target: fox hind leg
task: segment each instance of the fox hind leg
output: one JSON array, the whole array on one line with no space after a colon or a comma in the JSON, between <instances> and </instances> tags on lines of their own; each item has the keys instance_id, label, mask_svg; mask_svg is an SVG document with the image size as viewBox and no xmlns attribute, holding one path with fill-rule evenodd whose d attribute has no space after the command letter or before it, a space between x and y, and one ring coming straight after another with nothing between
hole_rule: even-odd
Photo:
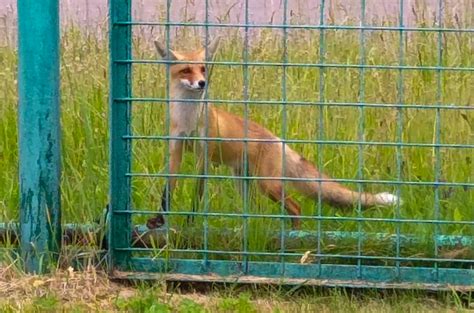
<instances>
[{"instance_id":1,"label":"fox hind leg","mask_svg":"<svg viewBox=\"0 0 474 313\"><path fill-rule=\"evenodd\" d=\"M301 215L301 211L300 207L297 202L293 200L290 196L286 195L284 199L282 199L283 193L283 186L282 181L276 180L263 180L257 182L263 194L267 195L272 201L281 203L283 201L284 206L288 214L292 216L291 220L293 229L299 229L301 225L301 221L298 217Z\"/></svg>"}]
</instances>

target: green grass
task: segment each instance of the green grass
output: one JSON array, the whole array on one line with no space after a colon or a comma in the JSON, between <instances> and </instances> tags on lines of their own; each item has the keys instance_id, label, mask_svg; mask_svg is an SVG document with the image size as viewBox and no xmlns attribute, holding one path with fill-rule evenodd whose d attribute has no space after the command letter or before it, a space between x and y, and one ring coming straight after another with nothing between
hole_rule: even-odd
<instances>
[{"instance_id":1,"label":"green grass","mask_svg":"<svg viewBox=\"0 0 474 313\"><path fill-rule=\"evenodd\" d=\"M61 61L62 148L63 156L62 201L64 222L86 223L98 218L107 202L108 182L108 44L102 37L71 27L63 31ZM332 106L280 106L249 103L249 117L283 138L357 141L361 132L365 141L396 142L400 133L402 142L431 144L437 141L448 144L472 144L474 137L474 110L443 110L408 108L363 108ZM399 98L397 83L400 74L398 70L367 70L331 68L324 71L324 87L320 95L320 68L290 67L287 71L287 101L318 101L321 96L328 102L397 103ZM8 221L18 219L17 93L16 88L17 53L13 47L2 47L0 51L0 101L0 169L0 202L1 220ZM396 147L366 146L360 151L359 145L330 145L292 144L293 148L316 164L320 163L324 172L336 178L353 179L358 177L359 151L363 157L362 176L369 180L398 180ZM435 168L440 167L439 177L446 182L473 183L472 149L405 147L400 150L401 180L419 182L436 180ZM403 102L409 104L435 104L471 106L474 101L472 90L474 75L470 72L403 71ZM474 191L468 188L440 187L439 219L465 222L474 220ZM326 63L359 64L359 32L328 29L325 33L326 51L324 58ZM400 217L411 219L435 219L435 189L431 187L401 185L400 192L405 204L400 209ZM282 68L250 66L249 71L249 97L254 100L282 100ZM437 66L437 33L409 32L404 41L404 64L415 66ZM366 62L373 65L397 65L399 60L399 32L366 32ZM214 66L209 98L243 100L243 68L239 66ZM165 171L165 141L138 140L133 143L133 172L160 173ZM134 103L132 123L134 134L165 135L165 103ZM135 97L165 97L165 71L162 65L135 65L133 71L133 89ZM443 56L441 66L472 67L472 35L468 33L445 33L442 37ZM288 57L290 62L319 63L319 31L289 30ZM221 181L209 180L208 204L210 212L242 212L242 202L230 179ZM262 29L249 50L250 61L281 61L283 50L281 33ZM158 210L164 179L138 178L133 180L133 206L138 209ZM211 227L233 229L236 235L231 241L223 243L218 232L210 233L208 249L241 251L243 220L219 217L207 219ZM269 251L276 248L267 239L270 232L280 230L281 220L249 218L249 251ZM218 53L217 60L242 61L243 40L235 31L230 29ZM172 204L173 210L189 211L191 207L194 184L193 180L180 180ZM276 214L282 212L281 207L260 196L252 185L250 213ZM146 38L146 28L134 36L134 57L141 59L153 59L157 57L152 44ZM428 224L399 224L401 234L432 235L436 227ZM355 222L321 222L321 230L356 231L360 225ZM395 233L397 225L393 223L360 223L362 231ZM402 251L402 255L430 256L434 255L434 242L430 239L422 246ZM473 236L474 227L453 225L439 226L439 233ZM375 208L361 213L365 217L396 218L396 208ZM363 246L364 254L394 256L394 250L379 247L375 242ZM295 195L305 215L315 215L318 209L314 201ZM323 216L358 216L357 209L342 211L323 205ZM178 49L190 42L196 42L192 32L176 32L175 42ZM180 173L195 174L196 158L187 154ZM369 192L397 191L397 187L377 184L367 184L362 187ZM326 252L357 253L356 246L331 247ZM243 115L244 105L231 104L222 106L235 113ZM230 174L229 168L211 167L210 174ZM303 230L317 230L316 221L304 221ZM172 217L169 222L173 227L183 225L183 217ZM365 79L365 96L360 100L359 90L361 79ZM440 119L440 138L436 138L436 116ZM136 216L133 223L143 223L148 216ZM453 17L446 16L447 26L454 27ZM438 97L438 74L442 88ZM201 226L204 219L197 218L195 224ZM437 152L441 163L436 164ZM282 126L285 114L287 124ZM303 251L315 247L302 247Z\"/></svg>"}]
</instances>

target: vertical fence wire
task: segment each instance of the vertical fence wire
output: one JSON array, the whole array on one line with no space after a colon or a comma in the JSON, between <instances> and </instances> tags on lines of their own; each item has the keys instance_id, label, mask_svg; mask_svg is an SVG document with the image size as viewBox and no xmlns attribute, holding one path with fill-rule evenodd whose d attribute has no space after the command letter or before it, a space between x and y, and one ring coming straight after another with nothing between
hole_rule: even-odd
<instances>
[{"instance_id":1,"label":"vertical fence wire","mask_svg":"<svg viewBox=\"0 0 474 313\"><path fill-rule=\"evenodd\" d=\"M443 59L442 50L442 32L438 32L437 45L437 61L436 82L437 86L436 101L437 105L442 105L442 73L439 69L442 65L442 57ZM434 154L435 162L434 166L435 176L435 183L440 182L441 166L440 149L438 145L434 149ZM440 220L440 192L438 183L434 188L434 220ZM435 118L435 132L434 136L435 144L439 144L441 135L441 118L440 109L437 107ZM438 8L437 25L441 28L443 24L443 0L438 0ZM439 266L438 262L434 262L435 272L435 280L439 281ZM438 258L439 249L437 240L434 241L434 257ZM437 224L434 231L435 235L435 238L440 234L440 226Z\"/></svg>"},{"instance_id":2,"label":"vertical fence wire","mask_svg":"<svg viewBox=\"0 0 474 313\"><path fill-rule=\"evenodd\" d=\"M204 184L203 188L204 204L204 212L207 213L209 212L209 192L208 183L207 179L209 166L208 153L209 146L208 145L209 141L205 140L203 141L204 148L203 154L204 160ZM204 234L203 243L204 254L203 252L203 268L206 269L208 268L208 261L209 257L208 253L209 247L209 222L208 217L206 214L204 217L203 230ZM204 95L204 118L205 126L204 135L207 139L209 135L209 111L208 92L207 92L209 84L206 83ZM209 41L209 0L205 0L205 60L209 59L208 43ZM197 135L202 137L202 134Z\"/></svg>"},{"instance_id":3,"label":"vertical fence wire","mask_svg":"<svg viewBox=\"0 0 474 313\"><path fill-rule=\"evenodd\" d=\"M319 31L319 63L324 65L325 59L325 44L326 46L325 37L325 31L323 27L325 24L325 0L321 0L320 6L319 23L321 27ZM318 190L317 209L317 239L318 237L317 246L317 255L321 255L321 229L322 225L320 217L322 216L322 181L318 181L318 185L319 191ZM319 67L319 100L321 103L325 102L325 67ZM319 114L318 140L323 141L325 137L324 134L325 130L324 117L324 107L320 105L318 108ZM318 167L318 173L322 173L323 165L323 149L324 145L318 143L318 157L317 161ZM319 275L321 275L322 269L322 265L321 258L318 257L318 267ZM322 178L320 174L318 178Z\"/></svg>"},{"instance_id":4,"label":"vertical fence wire","mask_svg":"<svg viewBox=\"0 0 474 313\"><path fill-rule=\"evenodd\" d=\"M361 105L359 109L358 141L365 141L365 106L364 108L365 100L365 67L361 67L359 70L359 90L358 101ZM359 64L364 65L366 64L366 55L365 46L366 42L365 37L365 30L361 27L360 34L360 45L359 56L360 60ZM363 154L364 146L359 144L358 147L358 165L357 176L359 180L363 179L363 173L364 161ZM360 257L362 254L362 220L359 220L357 224L357 231L358 235L357 244L357 255ZM360 24L363 28L365 26L366 4L366 0L361 0ZM359 196L357 206L357 217L362 218L361 196ZM358 273L357 274L358 278L361 278L362 274L361 262L361 258L357 258ZM363 187L361 183L357 183L359 195L361 195L363 191Z\"/></svg>"},{"instance_id":5,"label":"vertical fence wire","mask_svg":"<svg viewBox=\"0 0 474 313\"><path fill-rule=\"evenodd\" d=\"M171 73L171 63L165 63L165 77L166 85L165 89L166 99L166 105L165 126L168 136L172 135L171 130L171 91L170 87ZM171 17L171 0L166 0L166 21L167 23L165 27L165 39L167 60L170 61L171 49L171 31L170 27ZM166 177L165 193L166 205L165 209L167 213L171 211L171 202L172 198L170 193L171 187L170 181L172 177ZM165 147L165 163L166 171L168 174L171 172L170 155L170 140L166 140ZM166 247L170 247L170 242L169 219L172 215L166 215L165 218L166 240ZM169 257L169 254L166 250L166 256ZM178 144L176 140L174 144Z\"/></svg>"},{"instance_id":6,"label":"vertical fence wire","mask_svg":"<svg viewBox=\"0 0 474 313\"><path fill-rule=\"evenodd\" d=\"M404 103L404 73L400 68L398 72L397 100L400 105L397 109L397 132L396 139L397 143L401 143L403 139L403 113L401 105ZM399 37L399 65L404 66L405 61L404 30L403 32L404 24L404 0L399 0L399 24L400 28ZM402 147L397 144L396 149L397 182L402 180ZM396 223L396 258L400 257L400 238L401 232L400 227L400 223ZM395 219L401 219L400 204L399 199L396 204L395 213ZM397 278L400 278L400 261L396 260ZM401 196L401 186L397 184L396 195L400 200Z\"/></svg>"},{"instance_id":7,"label":"vertical fence wire","mask_svg":"<svg viewBox=\"0 0 474 313\"><path fill-rule=\"evenodd\" d=\"M243 92L244 102L244 139L248 139L248 128L249 112L248 108L249 94L249 74L248 70L249 52L249 18L249 0L245 0L245 18L244 41L243 62L244 60L243 70L244 88ZM249 175L248 160L248 141L244 140L243 163L243 175L245 178L243 182L243 211L246 216L249 212L249 181L246 177ZM248 218L244 216L243 223L243 231L244 235L243 242L243 249L244 253L243 260L245 274L248 270L248 254L247 256L248 248Z\"/></svg>"},{"instance_id":8,"label":"vertical fence wire","mask_svg":"<svg viewBox=\"0 0 474 313\"><path fill-rule=\"evenodd\" d=\"M283 26L282 28L283 34L282 38L283 48L282 82L282 99L283 103L282 116L282 124L281 129L283 141L282 144L282 155L281 159L282 165L281 177L286 177L286 144L285 140L287 139L287 107L286 103L287 99L287 68L286 64L288 63L288 27L287 29L288 0L284 0L283 11ZM281 201L280 210L282 217L285 213L286 187L286 180L281 180ZM281 253L285 253L285 218L281 219L280 232L281 232L280 239L280 249ZM282 255L280 260L281 268L281 276L284 276L285 272L285 257Z\"/></svg>"}]
</instances>

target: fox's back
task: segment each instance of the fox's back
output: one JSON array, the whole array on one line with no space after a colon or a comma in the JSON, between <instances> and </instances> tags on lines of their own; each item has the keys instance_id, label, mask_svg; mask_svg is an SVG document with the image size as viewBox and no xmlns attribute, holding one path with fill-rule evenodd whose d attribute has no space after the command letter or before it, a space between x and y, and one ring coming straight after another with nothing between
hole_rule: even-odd
<instances>
[{"instance_id":1,"label":"fox's back","mask_svg":"<svg viewBox=\"0 0 474 313\"><path fill-rule=\"evenodd\" d=\"M223 163L236 168L242 166L242 161L244 157L245 147L245 138L258 140L253 140L247 141L247 152L249 163L256 166L260 161L262 156L267 150L279 148L282 144L271 142L265 142L265 140L275 140L279 139L269 131L256 123L248 120L246 124L244 119L229 112L211 106L210 122L208 125L208 136L212 138L222 138L218 140L209 142L209 152L213 161L217 163ZM225 139L232 139L226 141Z\"/></svg>"}]
</instances>

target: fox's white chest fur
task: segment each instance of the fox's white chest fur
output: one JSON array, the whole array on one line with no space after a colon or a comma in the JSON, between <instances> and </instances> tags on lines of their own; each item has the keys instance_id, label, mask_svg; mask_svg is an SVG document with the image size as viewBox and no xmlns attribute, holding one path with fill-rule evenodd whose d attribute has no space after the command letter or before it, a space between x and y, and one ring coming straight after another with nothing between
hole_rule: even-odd
<instances>
[{"instance_id":1,"label":"fox's white chest fur","mask_svg":"<svg viewBox=\"0 0 474 313\"><path fill-rule=\"evenodd\" d=\"M172 136L185 136L200 135L204 131L199 129L199 123L203 110L203 105L201 102L193 101L188 102L182 101L177 102L171 102L170 107L170 115L171 121L174 126L172 130ZM173 99L190 99L197 100L201 98L201 94L194 92L178 92Z\"/></svg>"},{"instance_id":2,"label":"fox's white chest fur","mask_svg":"<svg viewBox=\"0 0 474 313\"><path fill-rule=\"evenodd\" d=\"M190 136L193 134L201 133L198 130L199 118L202 108L201 104L195 103L190 103L182 102L180 103L171 103L171 120L173 125L176 125L172 130L172 135L177 136Z\"/></svg>"}]
</instances>

